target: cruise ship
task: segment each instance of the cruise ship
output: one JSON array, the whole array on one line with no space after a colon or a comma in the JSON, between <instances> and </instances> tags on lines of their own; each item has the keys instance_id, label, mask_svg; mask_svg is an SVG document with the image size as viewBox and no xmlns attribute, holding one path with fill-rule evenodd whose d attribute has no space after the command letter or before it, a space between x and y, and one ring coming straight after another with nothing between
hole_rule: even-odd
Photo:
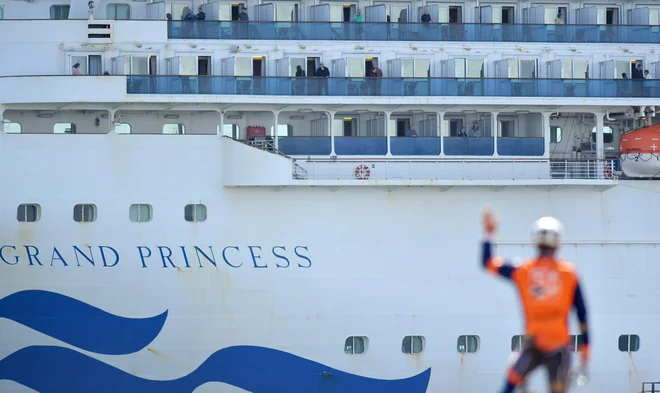
<instances>
[{"instance_id":1,"label":"cruise ship","mask_svg":"<svg viewBox=\"0 0 660 393\"><path fill-rule=\"evenodd\" d=\"M85 393L371 393L495 393L503 387L508 363L519 348L523 326L518 298L509 283L487 275L480 263L480 213L490 204L502 222L496 241L497 254L514 260L535 255L529 228L538 217L555 216L567 229L559 255L577 266L589 311L592 356L586 385L570 387L580 393L660 393L659 287L660 155L660 4L654 1L409 1L261 0L238 2L110 0L0 0L0 171L4 185L0 198L0 392ZM582 339L575 318L571 318L573 369L578 371ZM545 371L530 374L527 392L548 392Z\"/></svg>"}]
</instances>

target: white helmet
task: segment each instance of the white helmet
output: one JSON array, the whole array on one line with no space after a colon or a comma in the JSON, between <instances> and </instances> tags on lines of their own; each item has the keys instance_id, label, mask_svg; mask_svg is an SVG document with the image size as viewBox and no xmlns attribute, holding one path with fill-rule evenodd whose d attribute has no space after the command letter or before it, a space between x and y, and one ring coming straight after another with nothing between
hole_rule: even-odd
<instances>
[{"instance_id":1,"label":"white helmet","mask_svg":"<svg viewBox=\"0 0 660 393\"><path fill-rule=\"evenodd\" d=\"M560 244L563 233L563 225L556 219L552 217L542 217L533 224L532 231L532 239L538 247L544 247L557 248Z\"/></svg>"}]
</instances>

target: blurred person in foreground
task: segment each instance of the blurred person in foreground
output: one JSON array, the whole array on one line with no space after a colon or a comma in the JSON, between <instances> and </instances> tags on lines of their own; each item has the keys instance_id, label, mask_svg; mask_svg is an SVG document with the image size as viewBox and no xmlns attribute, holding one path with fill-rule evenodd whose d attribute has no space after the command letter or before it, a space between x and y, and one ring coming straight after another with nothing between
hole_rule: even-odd
<instances>
[{"instance_id":1,"label":"blurred person in foreground","mask_svg":"<svg viewBox=\"0 0 660 393\"><path fill-rule=\"evenodd\" d=\"M571 361L569 319L572 308L576 309L583 340L581 351L582 368L586 368L589 358L589 339L586 308L577 273L572 264L556 258L556 252L561 243L563 227L559 221L551 217L542 217L533 224L532 239L538 250L538 255L517 266L492 255L492 237L497 228L497 223L489 209L483 213L483 224L485 235L482 246L482 258L483 268L489 272L511 280L518 291L521 300L525 323L525 333L520 355L508 371L505 384L500 393L511 393L522 384L529 373L540 366L546 366L552 393L564 393L568 389Z\"/></svg>"}]
</instances>

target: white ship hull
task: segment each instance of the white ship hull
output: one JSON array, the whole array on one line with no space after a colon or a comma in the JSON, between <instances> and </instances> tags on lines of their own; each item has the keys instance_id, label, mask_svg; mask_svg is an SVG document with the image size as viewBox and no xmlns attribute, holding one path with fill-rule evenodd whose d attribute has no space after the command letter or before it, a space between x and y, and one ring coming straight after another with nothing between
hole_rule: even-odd
<instances>
[{"instance_id":1,"label":"white ship hull","mask_svg":"<svg viewBox=\"0 0 660 393\"><path fill-rule=\"evenodd\" d=\"M96 391L152 391L241 392L367 392L496 392L503 381L512 336L522 332L518 300L508 283L487 276L478 265L480 233L478 216L484 204L491 203L503 218L497 253L511 257L531 255L527 232L533 219L550 214L562 220L568 230L562 256L575 262L584 283L592 327L593 355L589 382L580 392L639 392L642 382L659 379L660 357L655 338L659 316L657 224L659 213L641 201L655 199L660 187L657 182L623 182L611 189L514 187L500 190L467 186L440 192L435 188L223 188L226 179L250 172L273 178L282 158L213 136L178 137L82 135L69 138L57 135L4 135L0 141L2 176L5 185L0 206L1 223L0 300L0 392L85 391L85 383L99 384ZM40 325L32 317L36 309L74 307L56 294L67 296L122 318L153 318L137 328L114 317L88 318L88 307L78 304L73 318ZM16 210L20 203L38 203L42 210L37 223L17 223ZM71 219L74 204L93 203L98 209L95 222L81 224ZM146 203L154 207L151 221L139 224L128 220L130 204ZM207 205L208 219L198 224L184 221L184 206L193 203ZM344 342L348 336L367 336L366 352L358 355L344 354ZM403 336L423 335L425 346L419 355L402 354ZM616 348L619 335L638 334L642 343L638 352L621 352ZM477 353L457 353L459 335L478 335L480 344ZM534 392L545 390L543 373L536 373L530 386ZM15 366L29 360L30 370Z\"/></svg>"}]
</instances>

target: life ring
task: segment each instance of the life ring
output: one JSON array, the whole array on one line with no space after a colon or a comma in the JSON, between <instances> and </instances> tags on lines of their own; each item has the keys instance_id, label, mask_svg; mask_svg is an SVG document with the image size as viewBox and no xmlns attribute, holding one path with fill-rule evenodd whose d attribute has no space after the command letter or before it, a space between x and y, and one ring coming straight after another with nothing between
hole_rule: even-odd
<instances>
[{"instance_id":1,"label":"life ring","mask_svg":"<svg viewBox=\"0 0 660 393\"><path fill-rule=\"evenodd\" d=\"M612 170L610 166L606 166L604 169L604 175L606 179L608 179L612 178Z\"/></svg>"},{"instance_id":2,"label":"life ring","mask_svg":"<svg viewBox=\"0 0 660 393\"><path fill-rule=\"evenodd\" d=\"M356 167L355 172L355 177L360 180L365 180L369 178L370 176L370 169L365 165L361 164Z\"/></svg>"}]
</instances>

